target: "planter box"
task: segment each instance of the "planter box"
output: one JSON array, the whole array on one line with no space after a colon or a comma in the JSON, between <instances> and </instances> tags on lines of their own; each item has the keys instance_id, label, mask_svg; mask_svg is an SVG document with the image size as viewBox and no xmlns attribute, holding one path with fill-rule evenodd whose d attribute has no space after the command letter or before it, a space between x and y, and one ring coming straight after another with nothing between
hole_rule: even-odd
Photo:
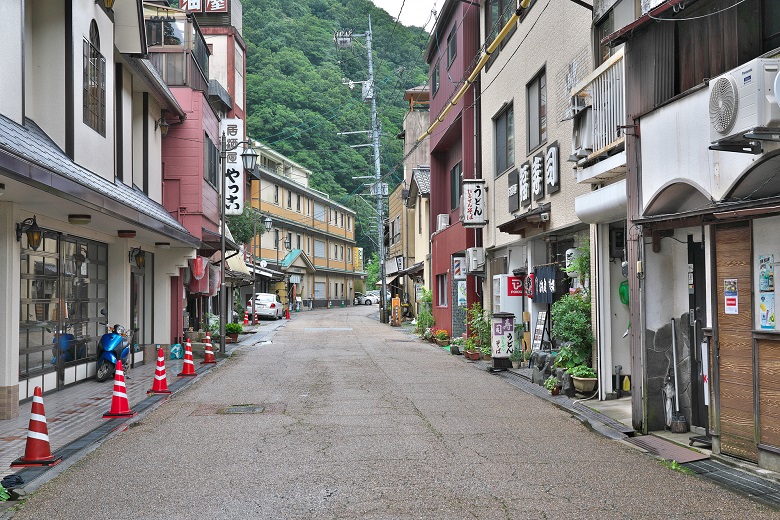
<instances>
[{"instance_id":1,"label":"planter box","mask_svg":"<svg viewBox=\"0 0 780 520\"><path fill-rule=\"evenodd\" d=\"M443 347L449 345L450 341L449 339L441 340L443 339L436 339L435 341L438 346Z\"/></svg>"},{"instance_id":2,"label":"planter box","mask_svg":"<svg viewBox=\"0 0 780 520\"><path fill-rule=\"evenodd\" d=\"M572 376L572 380L574 385L575 390L581 393L589 393L593 392L596 386L598 379L596 378L583 378Z\"/></svg>"},{"instance_id":3,"label":"planter box","mask_svg":"<svg viewBox=\"0 0 780 520\"><path fill-rule=\"evenodd\" d=\"M469 360L476 361L480 359L480 355L479 351L465 351L465 355Z\"/></svg>"}]
</instances>

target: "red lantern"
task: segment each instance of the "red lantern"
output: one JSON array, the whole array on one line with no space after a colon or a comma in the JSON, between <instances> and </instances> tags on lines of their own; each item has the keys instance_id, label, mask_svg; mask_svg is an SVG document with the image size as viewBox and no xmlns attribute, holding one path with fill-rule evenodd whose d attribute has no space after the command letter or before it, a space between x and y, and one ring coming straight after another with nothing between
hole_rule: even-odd
<instances>
[{"instance_id":1,"label":"red lantern","mask_svg":"<svg viewBox=\"0 0 780 520\"><path fill-rule=\"evenodd\" d=\"M205 274L209 262L207 258L198 255L195 259L189 261L193 277L197 280L201 280Z\"/></svg>"}]
</instances>

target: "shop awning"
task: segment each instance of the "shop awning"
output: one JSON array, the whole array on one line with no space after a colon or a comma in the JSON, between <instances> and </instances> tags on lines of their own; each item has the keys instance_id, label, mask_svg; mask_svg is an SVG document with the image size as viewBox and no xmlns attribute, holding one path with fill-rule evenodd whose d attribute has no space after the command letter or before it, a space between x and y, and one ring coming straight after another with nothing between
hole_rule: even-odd
<instances>
[{"instance_id":1,"label":"shop awning","mask_svg":"<svg viewBox=\"0 0 780 520\"><path fill-rule=\"evenodd\" d=\"M398 275L405 275L410 276L415 275L424 271L424 262L419 262L414 264L405 270L399 271Z\"/></svg>"},{"instance_id":2,"label":"shop awning","mask_svg":"<svg viewBox=\"0 0 780 520\"><path fill-rule=\"evenodd\" d=\"M545 204L541 204L536 208L516 217L516 218L498 226L499 230L504 233L513 234L524 236L527 227L532 225L544 230L549 223L551 203Z\"/></svg>"},{"instance_id":3,"label":"shop awning","mask_svg":"<svg viewBox=\"0 0 780 520\"><path fill-rule=\"evenodd\" d=\"M575 214L582 222L593 224L607 223L627 219L627 211L626 180L624 179L615 183L575 198Z\"/></svg>"}]
</instances>

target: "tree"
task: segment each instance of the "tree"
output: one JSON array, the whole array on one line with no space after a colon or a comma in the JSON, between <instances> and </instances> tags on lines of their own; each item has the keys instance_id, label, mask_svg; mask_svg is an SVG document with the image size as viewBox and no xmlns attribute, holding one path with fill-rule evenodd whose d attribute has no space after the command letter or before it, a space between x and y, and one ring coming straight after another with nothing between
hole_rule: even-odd
<instances>
[{"instance_id":1,"label":"tree","mask_svg":"<svg viewBox=\"0 0 780 520\"><path fill-rule=\"evenodd\" d=\"M375 252L369 261L365 265L365 270L367 274L366 281L366 290L370 290L376 286L376 284L379 280L379 260L378 256Z\"/></svg>"},{"instance_id":2,"label":"tree","mask_svg":"<svg viewBox=\"0 0 780 520\"><path fill-rule=\"evenodd\" d=\"M266 230L262 218L262 214L250 207L245 205L242 215L228 215L226 219L226 224L230 230L235 241L239 244L249 244L254 236L255 226L259 235L265 234ZM255 218L257 221L255 225Z\"/></svg>"}]
</instances>

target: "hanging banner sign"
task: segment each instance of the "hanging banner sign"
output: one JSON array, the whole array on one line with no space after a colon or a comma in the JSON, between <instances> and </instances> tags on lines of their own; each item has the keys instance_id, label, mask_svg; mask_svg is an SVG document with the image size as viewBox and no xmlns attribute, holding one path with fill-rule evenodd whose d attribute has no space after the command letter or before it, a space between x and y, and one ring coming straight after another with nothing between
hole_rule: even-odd
<instances>
[{"instance_id":1,"label":"hanging banner sign","mask_svg":"<svg viewBox=\"0 0 780 520\"><path fill-rule=\"evenodd\" d=\"M226 136L226 143L225 172L225 182L224 207L226 215L242 215L244 207L244 190L245 180L243 170L243 161L241 157L242 149L238 143L244 140L244 125L241 119L234 118L221 120L220 134Z\"/></svg>"},{"instance_id":2,"label":"hanging banner sign","mask_svg":"<svg viewBox=\"0 0 780 520\"><path fill-rule=\"evenodd\" d=\"M486 224L485 215L485 181L482 179L463 179L463 186L462 225L465 227L481 227Z\"/></svg>"},{"instance_id":3,"label":"hanging banner sign","mask_svg":"<svg viewBox=\"0 0 780 520\"><path fill-rule=\"evenodd\" d=\"M558 269L556 265L549 265L535 268L535 283L536 287L534 292L533 301L537 303L553 303L557 291Z\"/></svg>"}]
</instances>

